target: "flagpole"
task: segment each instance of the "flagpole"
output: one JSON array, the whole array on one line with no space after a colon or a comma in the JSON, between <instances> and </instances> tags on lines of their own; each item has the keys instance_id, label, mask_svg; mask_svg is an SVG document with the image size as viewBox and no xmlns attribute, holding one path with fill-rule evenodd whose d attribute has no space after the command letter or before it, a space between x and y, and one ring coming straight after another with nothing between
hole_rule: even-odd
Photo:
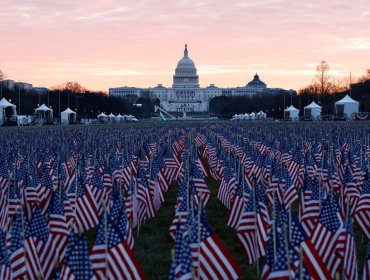
<instances>
[{"instance_id":1,"label":"flagpole","mask_svg":"<svg viewBox=\"0 0 370 280\"><path fill-rule=\"evenodd\" d=\"M302 245L300 245L299 248L299 279L302 280L303 280L303 258Z\"/></svg>"},{"instance_id":2,"label":"flagpole","mask_svg":"<svg viewBox=\"0 0 370 280\"><path fill-rule=\"evenodd\" d=\"M74 200L75 198L74 213L75 217L74 222L74 227L76 231L77 234L79 234L79 228L77 228L77 222L76 218L77 214L76 211L77 213L77 197L78 181L78 174L79 176L78 168L78 164L75 168L75 196Z\"/></svg>"},{"instance_id":3,"label":"flagpole","mask_svg":"<svg viewBox=\"0 0 370 280\"><path fill-rule=\"evenodd\" d=\"M257 240L258 236L257 231L257 221L256 204L256 182L257 181L253 180L253 198L254 206L255 224L255 235L254 242L256 262L257 273L258 279L259 277L259 263L258 250L257 246L258 244Z\"/></svg>"},{"instance_id":4,"label":"flagpole","mask_svg":"<svg viewBox=\"0 0 370 280\"><path fill-rule=\"evenodd\" d=\"M275 189L273 192L273 247L274 257L274 261L275 263L276 255L276 221L275 204Z\"/></svg>"},{"instance_id":5,"label":"flagpole","mask_svg":"<svg viewBox=\"0 0 370 280\"><path fill-rule=\"evenodd\" d=\"M197 270L197 276L198 280L200 279L200 275L199 271L200 267L200 248L201 230L201 224L202 206L202 200L200 196L199 206L198 209L198 247Z\"/></svg>"}]
</instances>

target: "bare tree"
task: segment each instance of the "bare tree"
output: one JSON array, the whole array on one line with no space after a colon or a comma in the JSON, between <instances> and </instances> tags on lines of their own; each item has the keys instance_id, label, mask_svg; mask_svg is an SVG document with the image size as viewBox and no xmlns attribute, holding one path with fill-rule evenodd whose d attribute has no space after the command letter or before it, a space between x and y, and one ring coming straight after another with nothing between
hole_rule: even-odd
<instances>
[{"instance_id":1,"label":"bare tree","mask_svg":"<svg viewBox=\"0 0 370 280\"><path fill-rule=\"evenodd\" d=\"M320 85L317 83L313 83L299 90L299 94L319 94L321 90Z\"/></svg>"},{"instance_id":2,"label":"bare tree","mask_svg":"<svg viewBox=\"0 0 370 280\"><path fill-rule=\"evenodd\" d=\"M5 79L5 75L0 68L0 81L3 81Z\"/></svg>"},{"instance_id":3,"label":"bare tree","mask_svg":"<svg viewBox=\"0 0 370 280\"><path fill-rule=\"evenodd\" d=\"M330 91L330 93L337 93L347 91L349 90L350 80L350 78L349 77L337 78L337 79L333 77L333 80L331 84L332 85Z\"/></svg>"},{"instance_id":4,"label":"bare tree","mask_svg":"<svg viewBox=\"0 0 370 280\"><path fill-rule=\"evenodd\" d=\"M367 69L366 72L366 74L358 78L360 79L356 80L360 83L365 82L369 80L370 80L370 69Z\"/></svg>"},{"instance_id":5,"label":"bare tree","mask_svg":"<svg viewBox=\"0 0 370 280\"><path fill-rule=\"evenodd\" d=\"M331 86L332 86L330 81L331 79L329 72L330 68L329 64L325 61L324 60L320 62L316 69L317 73L316 75L316 79L319 85L320 89L320 93L321 95L325 93L330 93Z\"/></svg>"},{"instance_id":6,"label":"bare tree","mask_svg":"<svg viewBox=\"0 0 370 280\"><path fill-rule=\"evenodd\" d=\"M74 82L70 81L63 84L54 86L51 87L52 90L64 90L69 91L75 93L82 93L87 91L88 90L77 82Z\"/></svg>"}]
</instances>

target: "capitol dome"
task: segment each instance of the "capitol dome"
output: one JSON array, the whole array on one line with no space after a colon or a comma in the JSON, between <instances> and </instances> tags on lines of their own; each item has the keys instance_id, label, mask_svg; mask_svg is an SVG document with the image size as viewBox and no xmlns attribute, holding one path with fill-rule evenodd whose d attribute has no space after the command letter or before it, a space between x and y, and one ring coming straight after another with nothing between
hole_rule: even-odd
<instances>
[{"instance_id":1,"label":"capitol dome","mask_svg":"<svg viewBox=\"0 0 370 280\"><path fill-rule=\"evenodd\" d=\"M248 87L255 88L259 88L263 89L266 88L266 84L262 81L260 79L258 74L256 73L254 76L253 80L248 83L247 86Z\"/></svg>"},{"instance_id":2,"label":"capitol dome","mask_svg":"<svg viewBox=\"0 0 370 280\"><path fill-rule=\"evenodd\" d=\"M177 66L175 70L175 74L173 77L173 87L199 87L199 78L197 74L197 70L193 61L189 58L188 54L187 45L185 45L184 55L182 59L177 63Z\"/></svg>"},{"instance_id":3,"label":"capitol dome","mask_svg":"<svg viewBox=\"0 0 370 280\"><path fill-rule=\"evenodd\" d=\"M185 45L184 56L181 60L180 59L177 65L177 68L195 68L195 65L193 61L189 58L188 54L187 45Z\"/></svg>"}]
</instances>

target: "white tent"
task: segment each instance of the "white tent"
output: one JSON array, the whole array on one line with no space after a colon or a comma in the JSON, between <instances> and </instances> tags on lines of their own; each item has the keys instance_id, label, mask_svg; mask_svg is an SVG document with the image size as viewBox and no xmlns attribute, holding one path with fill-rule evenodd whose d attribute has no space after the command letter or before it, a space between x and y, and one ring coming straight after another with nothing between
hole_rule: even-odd
<instances>
[{"instance_id":1,"label":"white tent","mask_svg":"<svg viewBox=\"0 0 370 280\"><path fill-rule=\"evenodd\" d=\"M96 117L99 118L107 118L108 116L103 112L101 113Z\"/></svg>"},{"instance_id":2,"label":"white tent","mask_svg":"<svg viewBox=\"0 0 370 280\"><path fill-rule=\"evenodd\" d=\"M97 116L99 122L105 123L107 122L109 117L103 112L101 113Z\"/></svg>"},{"instance_id":3,"label":"white tent","mask_svg":"<svg viewBox=\"0 0 370 280\"><path fill-rule=\"evenodd\" d=\"M257 115L253 112L249 114L249 119L251 120L255 120L256 116Z\"/></svg>"},{"instance_id":4,"label":"white tent","mask_svg":"<svg viewBox=\"0 0 370 280\"><path fill-rule=\"evenodd\" d=\"M4 98L3 97L1 101L0 99L0 125L2 125L5 121L5 112L6 108L12 108L13 114L13 116L15 116L17 115L16 110L16 105L13 104L9 102Z\"/></svg>"},{"instance_id":5,"label":"white tent","mask_svg":"<svg viewBox=\"0 0 370 280\"><path fill-rule=\"evenodd\" d=\"M359 102L352 99L350 96L346 95L343 99L340 100L335 103L335 111L338 116L340 116L350 119L353 113L358 113L359 109Z\"/></svg>"},{"instance_id":6,"label":"white tent","mask_svg":"<svg viewBox=\"0 0 370 280\"><path fill-rule=\"evenodd\" d=\"M76 121L76 112L75 112L69 108L68 108L62 112L61 113L61 124L65 124L67 125L71 123L75 123Z\"/></svg>"},{"instance_id":7,"label":"white tent","mask_svg":"<svg viewBox=\"0 0 370 280\"><path fill-rule=\"evenodd\" d=\"M322 107L317 104L313 101L310 104L304 107L304 118L307 120L319 120L320 118Z\"/></svg>"},{"instance_id":8,"label":"white tent","mask_svg":"<svg viewBox=\"0 0 370 280\"><path fill-rule=\"evenodd\" d=\"M249 120L249 114L247 113L245 113L243 118L245 119L243 120Z\"/></svg>"},{"instance_id":9,"label":"white tent","mask_svg":"<svg viewBox=\"0 0 370 280\"><path fill-rule=\"evenodd\" d=\"M130 114L131 115L126 116L126 120L131 121L134 119L134 116Z\"/></svg>"},{"instance_id":10,"label":"white tent","mask_svg":"<svg viewBox=\"0 0 370 280\"><path fill-rule=\"evenodd\" d=\"M243 114L238 115L240 114L235 114L232 118L232 120L242 120L243 118Z\"/></svg>"},{"instance_id":11,"label":"white tent","mask_svg":"<svg viewBox=\"0 0 370 280\"><path fill-rule=\"evenodd\" d=\"M261 110L261 111L257 113L257 118L260 119L266 119L267 114L265 113Z\"/></svg>"},{"instance_id":12,"label":"white tent","mask_svg":"<svg viewBox=\"0 0 370 280\"><path fill-rule=\"evenodd\" d=\"M35 110L37 117L35 118L40 119L42 119L44 121L52 121L53 117L53 111L50 107L49 109L45 104L42 104L41 106L35 109Z\"/></svg>"},{"instance_id":13,"label":"white tent","mask_svg":"<svg viewBox=\"0 0 370 280\"><path fill-rule=\"evenodd\" d=\"M124 115L123 117L120 113L116 116L119 121L125 120L124 119Z\"/></svg>"},{"instance_id":14,"label":"white tent","mask_svg":"<svg viewBox=\"0 0 370 280\"><path fill-rule=\"evenodd\" d=\"M289 118L291 121L295 121L299 120L299 110L292 105L291 106L284 110L284 116L285 118Z\"/></svg>"}]
</instances>

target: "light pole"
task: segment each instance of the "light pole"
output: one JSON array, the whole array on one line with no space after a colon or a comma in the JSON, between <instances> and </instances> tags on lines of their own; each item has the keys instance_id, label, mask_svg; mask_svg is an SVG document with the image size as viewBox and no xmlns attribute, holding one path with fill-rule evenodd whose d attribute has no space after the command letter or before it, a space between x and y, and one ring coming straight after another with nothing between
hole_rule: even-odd
<instances>
[{"instance_id":1,"label":"light pole","mask_svg":"<svg viewBox=\"0 0 370 280\"><path fill-rule=\"evenodd\" d=\"M78 96L77 94L76 99L76 120L77 122L78 112L78 99L82 97L83 96Z\"/></svg>"},{"instance_id":2,"label":"light pole","mask_svg":"<svg viewBox=\"0 0 370 280\"><path fill-rule=\"evenodd\" d=\"M61 110L60 95L60 91L58 88L58 97L59 111L59 118L61 114Z\"/></svg>"},{"instance_id":3,"label":"light pole","mask_svg":"<svg viewBox=\"0 0 370 280\"><path fill-rule=\"evenodd\" d=\"M18 110L20 116L21 114L21 109L20 94L20 82L19 80L18 93L18 104L19 112Z\"/></svg>"},{"instance_id":4,"label":"light pole","mask_svg":"<svg viewBox=\"0 0 370 280\"><path fill-rule=\"evenodd\" d=\"M349 83L349 93L351 97L352 90L351 89L352 79L351 70L349 73L350 76L348 77L350 78ZM348 72L344 71L342 71L338 73L348 74Z\"/></svg>"},{"instance_id":5,"label":"light pole","mask_svg":"<svg viewBox=\"0 0 370 280\"><path fill-rule=\"evenodd\" d=\"M350 72L350 83L349 87L350 93L350 98L351 96L351 92L352 94L351 87L351 70Z\"/></svg>"}]
</instances>

